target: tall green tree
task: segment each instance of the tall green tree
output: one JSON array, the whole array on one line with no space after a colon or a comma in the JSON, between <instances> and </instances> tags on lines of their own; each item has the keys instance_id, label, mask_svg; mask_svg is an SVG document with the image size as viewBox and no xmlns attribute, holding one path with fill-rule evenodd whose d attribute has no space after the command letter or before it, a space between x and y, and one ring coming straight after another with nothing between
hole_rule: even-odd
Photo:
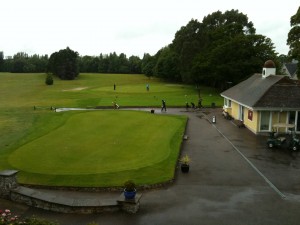
<instances>
[{"instance_id":1,"label":"tall green tree","mask_svg":"<svg viewBox=\"0 0 300 225\"><path fill-rule=\"evenodd\" d=\"M291 29L288 34L287 44L290 46L289 55L291 58L299 60L298 61L298 78L300 78L300 36L300 7L299 7L295 15L292 16L290 20Z\"/></svg>"},{"instance_id":2,"label":"tall green tree","mask_svg":"<svg viewBox=\"0 0 300 225\"><path fill-rule=\"evenodd\" d=\"M142 73L141 70L141 66L142 62L140 58L137 56L131 56L130 58L129 56L128 63L130 73L136 74L140 74Z\"/></svg>"},{"instance_id":3,"label":"tall green tree","mask_svg":"<svg viewBox=\"0 0 300 225\"><path fill-rule=\"evenodd\" d=\"M81 57L79 57L79 64L80 72L96 73L98 72L99 62L99 57L85 56Z\"/></svg>"},{"instance_id":4,"label":"tall green tree","mask_svg":"<svg viewBox=\"0 0 300 225\"><path fill-rule=\"evenodd\" d=\"M106 55L100 54L99 59L98 72L103 73L108 73L109 63L108 55Z\"/></svg>"},{"instance_id":5,"label":"tall green tree","mask_svg":"<svg viewBox=\"0 0 300 225\"><path fill-rule=\"evenodd\" d=\"M78 59L78 53L72 50L68 47L67 48L54 53L50 56L48 64L48 72L50 72L59 77L60 79L65 80L72 80L76 78L79 74Z\"/></svg>"},{"instance_id":6,"label":"tall green tree","mask_svg":"<svg viewBox=\"0 0 300 225\"><path fill-rule=\"evenodd\" d=\"M120 67L119 58L117 54L115 53L117 52L112 52L114 53L110 53L108 57L108 63L109 61L108 67L108 71L106 72L111 73L118 73Z\"/></svg>"},{"instance_id":7,"label":"tall green tree","mask_svg":"<svg viewBox=\"0 0 300 225\"><path fill-rule=\"evenodd\" d=\"M186 82L190 82L193 80L191 76L191 69L193 62L194 58L199 54L199 52L205 51L205 49L208 43L207 37L203 28L202 24L196 20L192 19L186 26L182 26L179 31L176 32L175 37L170 46L171 50L175 53L178 59L178 62L176 70L178 70L182 81Z\"/></svg>"},{"instance_id":8,"label":"tall green tree","mask_svg":"<svg viewBox=\"0 0 300 225\"><path fill-rule=\"evenodd\" d=\"M169 47L162 48L159 52L154 69L154 71L155 75L159 77L167 80L176 81L181 81L181 79L178 66L179 60L175 52L168 46Z\"/></svg>"},{"instance_id":9,"label":"tall green tree","mask_svg":"<svg viewBox=\"0 0 300 225\"><path fill-rule=\"evenodd\" d=\"M121 53L118 58L119 70L116 72L123 74L125 74L130 73L129 67L129 63L127 57L124 53Z\"/></svg>"},{"instance_id":10,"label":"tall green tree","mask_svg":"<svg viewBox=\"0 0 300 225\"><path fill-rule=\"evenodd\" d=\"M218 87L222 89L226 87L226 83L231 82L235 84L255 73L260 72L262 67L262 63L269 59L275 59L276 57L273 44L270 39L265 37L261 35L239 35L227 42L219 45L214 48L210 53L207 62L209 68L210 78L201 81L212 86Z\"/></svg>"},{"instance_id":11,"label":"tall green tree","mask_svg":"<svg viewBox=\"0 0 300 225\"><path fill-rule=\"evenodd\" d=\"M248 21L248 17L237 10L231 10L224 13L217 11L203 18L202 24L207 40L205 51L199 52L196 59L193 62L193 78L198 82L205 83L212 86L222 88L223 84L228 81L232 82L241 80L244 76L248 76L250 70L248 69L251 64L248 60L252 57L253 49L252 50L253 44L250 37L255 34L255 29L252 22Z\"/></svg>"},{"instance_id":12,"label":"tall green tree","mask_svg":"<svg viewBox=\"0 0 300 225\"><path fill-rule=\"evenodd\" d=\"M156 63L156 61L155 57L150 55L151 54L145 53L142 60L142 64L141 69L142 67L142 73L146 75L148 77L149 77L153 76L154 72L154 68Z\"/></svg>"},{"instance_id":13,"label":"tall green tree","mask_svg":"<svg viewBox=\"0 0 300 225\"><path fill-rule=\"evenodd\" d=\"M260 72L262 64L268 59L276 60L276 55L272 41L268 38L264 36L255 34L255 29L252 22L248 20L248 16L236 10L231 10L224 13L217 11L203 18L202 22L193 19L187 25L182 27L176 32L175 37L170 47L169 52L174 52L177 57L178 62L174 65L178 69L182 81L199 85L204 84L216 87L223 88L225 82L230 82L237 83L256 72ZM164 49L164 55L161 51L157 59L155 71L157 75L163 71L157 69L163 66L161 59L163 55L166 60L166 54Z\"/></svg>"},{"instance_id":14,"label":"tall green tree","mask_svg":"<svg viewBox=\"0 0 300 225\"><path fill-rule=\"evenodd\" d=\"M34 54L28 58L28 64L31 65L31 70L27 72L46 72L48 61L48 55L44 55L40 56L41 55Z\"/></svg>"},{"instance_id":15,"label":"tall green tree","mask_svg":"<svg viewBox=\"0 0 300 225\"><path fill-rule=\"evenodd\" d=\"M0 51L0 71L2 71L2 67L4 62L4 55L3 51Z\"/></svg>"}]
</instances>

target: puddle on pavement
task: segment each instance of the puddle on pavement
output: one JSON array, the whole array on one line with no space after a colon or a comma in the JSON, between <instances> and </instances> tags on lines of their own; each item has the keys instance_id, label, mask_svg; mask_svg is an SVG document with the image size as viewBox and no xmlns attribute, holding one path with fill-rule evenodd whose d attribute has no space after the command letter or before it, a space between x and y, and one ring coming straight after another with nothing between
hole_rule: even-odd
<instances>
[{"instance_id":1,"label":"puddle on pavement","mask_svg":"<svg viewBox=\"0 0 300 225\"><path fill-rule=\"evenodd\" d=\"M300 166L298 161L296 161L298 157L295 158L290 155L286 155L284 159L282 156L276 154L276 155L271 156L259 155L254 155L250 157L248 157L256 160L268 162L279 165L282 165L298 169ZM287 158L288 157L290 158Z\"/></svg>"}]
</instances>

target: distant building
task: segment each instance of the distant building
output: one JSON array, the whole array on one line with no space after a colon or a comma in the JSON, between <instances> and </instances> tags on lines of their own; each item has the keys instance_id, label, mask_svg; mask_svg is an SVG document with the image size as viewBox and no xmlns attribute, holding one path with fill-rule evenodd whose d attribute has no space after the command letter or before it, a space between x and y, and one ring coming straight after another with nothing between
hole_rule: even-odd
<instances>
[{"instance_id":1,"label":"distant building","mask_svg":"<svg viewBox=\"0 0 300 225\"><path fill-rule=\"evenodd\" d=\"M291 79L298 79L297 76L297 69L298 61L294 60L290 63L284 63L283 66L282 70L284 75L288 75Z\"/></svg>"},{"instance_id":2,"label":"distant building","mask_svg":"<svg viewBox=\"0 0 300 225\"><path fill-rule=\"evenodd\" d=\"M224 103L223 110L236 120L242 121L244 125L254 133L256 134L269 132L273 129L275 124L293 124L296 130L299 134L300 130L300 82L297 80L290 79L289 76L281 75L276 75L276 68L274 63L271 59L265 62L263 69L262 74L255 74L248 79L221 93L221 95L224 99ZM287 132L288 128L280 128L279 132Z\"/></svg>"}]
</instances>

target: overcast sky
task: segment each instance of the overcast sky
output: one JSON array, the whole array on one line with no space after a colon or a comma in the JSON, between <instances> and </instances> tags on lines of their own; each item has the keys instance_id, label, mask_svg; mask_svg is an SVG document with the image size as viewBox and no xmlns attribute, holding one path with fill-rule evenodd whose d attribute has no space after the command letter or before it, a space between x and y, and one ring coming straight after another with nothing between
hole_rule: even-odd
<instances>
[{"instance_id":1,"label":"overcast sky","mask_svg":"<svg viewBox=\"0 0 300 225\"><path fill-rule=\"evenodd\" d=\"M175 33L192 19L202 21L203 17L219 10L223 12L227 10L236 9L248 16L249 21L253 22L257 34L261 34L270 38L274 44L278 53L287 54L289 49L286 43L288 33L290 29L290 17L296 13L300 4L299 0L276 1L272 0L226 0L209 0L205 1L197 0L100 0L2 0L0 7L0 32L0 51L3 51L5 56L10 56L22 51L30 55L35 54L43 55L52 53L68 47L82 55L96 56L102 53L106 54L114 51L118 54L124 53L128 56L135 55L142 57L144 53L154 54L161 48L171 43L174 38Z\"/></svg>"}]
</instances>

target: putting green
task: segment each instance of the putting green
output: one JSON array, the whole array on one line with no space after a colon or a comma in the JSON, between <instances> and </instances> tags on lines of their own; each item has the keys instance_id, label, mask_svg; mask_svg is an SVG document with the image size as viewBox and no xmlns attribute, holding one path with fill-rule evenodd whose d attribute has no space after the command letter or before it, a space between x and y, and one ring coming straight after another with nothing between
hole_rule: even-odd
<instances>
[{"instance_id":1,"label":"putting green","mask_svg":"<svg viewBox=\"0 0 300 225\"><path fill-rule=\"evenodd\" d=\"M152 114L148 112L124 111L116 111L108 110L103 111L65 112L71 114L62 126L50 131L45 135L34 140L16 149L9 157L9 163L14 167L24 172L51 175L79 175L111 173L134 170L155 165L171 158L174 162L171 164L175 165L177 156L179 151L181 140L181 136L184 131L186 118L178 116L171 116ZM173 139L177 139L174 146Z\"/></svg>"}]
</instances>

